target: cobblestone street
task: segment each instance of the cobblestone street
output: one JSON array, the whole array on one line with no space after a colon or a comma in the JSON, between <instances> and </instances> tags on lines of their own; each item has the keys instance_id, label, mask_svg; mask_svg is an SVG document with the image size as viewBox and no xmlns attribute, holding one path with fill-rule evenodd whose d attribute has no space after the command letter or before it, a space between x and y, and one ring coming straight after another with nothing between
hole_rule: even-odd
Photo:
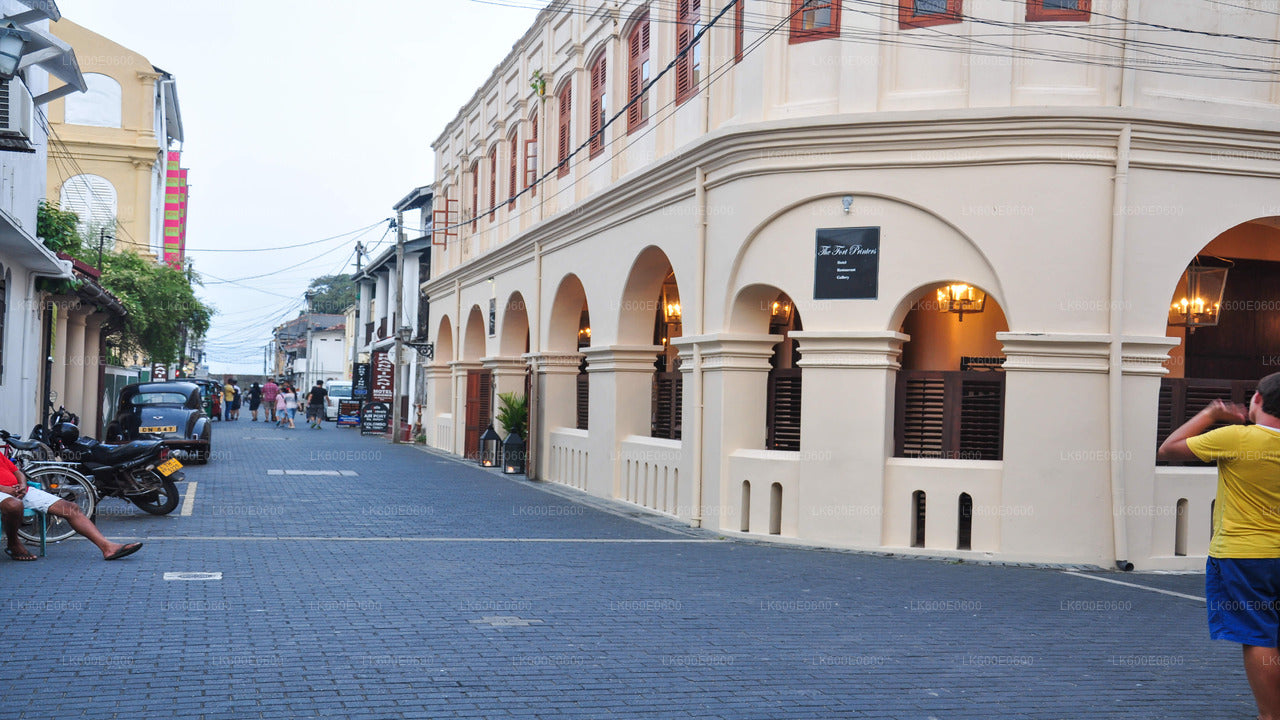
<instances>
[{"instance_id":1,"label":"cobblestone street","mask_svg":"<svg viewBox=\"0 0 1280 720\"><path fill-rule=\"evenodd\" d=\"M212 463L187 469L184 504L170 516L149 517L118 500L104 500L97 522L112 539L145 540L143 551L121 562L103 563L90 545L78 539L56 545L37 563L0 562L10 653L0 715L6 718L585 718L1250 718L1255 714L1235 645L1208 640L1200 575L1115 574L947 563L734 542L602 500L579 504L571 491L504 477L454 460L333 427L287 431L244 420L216 425Z\"/></svg>"}]
</instances>

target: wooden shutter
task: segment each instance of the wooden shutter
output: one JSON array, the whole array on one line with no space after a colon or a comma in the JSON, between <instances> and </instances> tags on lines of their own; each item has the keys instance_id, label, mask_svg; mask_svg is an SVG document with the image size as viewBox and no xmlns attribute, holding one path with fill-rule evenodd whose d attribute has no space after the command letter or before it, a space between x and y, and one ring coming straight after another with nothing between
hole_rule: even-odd
<instances>
[{"instance_id":1,"label":"wooden shutter","mask_svg":"<svg viewBox=\"0 0 1280 720\"><path fill-rule=\"evenodd\" d=\"M525 143L524 163L525 187L530 188L530 196L536 198L538 174L538 116L536 110L530 118L530 137Z\"/></svg>"},{"instance_id":2,"label":"wooden shutter","mask_svg":"<svg viewBox=\"0 0 1280 720\"><path fill-rule=\"evenodd\" d=\"M592 67L590 75L590 142L589 157L595 158L604 148L604 138L602 132L605 108L603 106L605 100L607 73L606 55L602 52Z\"/></svg>"},{"instance_id":3,"label":"wooden shutter","mask_svg":"<svg viewBox=\"0 0 1280 720\"><path fill-rule=\"evenodd\" d=\"M652 392L651 437L677 440L681 439L682 431L681 409L682 405L682 373L678 371L654 373Z\"/></svg>"},{"instance_id":4,"label":"wooden shutter","mask_svg":"<svg viewBox=\"0 0 1280 720\"><path fill-rule=\"evenodd\" d=\"M975 377L960 377L959 418L957 456L961 459L1001 460L1002 454L1004 404L1004 373L983 373Z\"/></svg>"},{"instance_id":5,"label":"wooden shutter","mask_svg":"<svg viewBox=\"0 0 1280 720\"><path fill-rule=\"evenodd\" d=\"M637 22L628 40L628 89L627 98L629 103L627 117L629 134L646 125L648 119L643 100L641 96L646 80L644 76L644 68L649 59L650 26L648 13L645 13Z\"/></svg>"},{"instance_id":6,"label":"wooden shutter","mask_svg":"<svg viewBox=\"0 0 1280 720\"><path fill-rule=\"evenodd\" d=\"M509 153L510 153L509 164L509 178L508 189L509 199L508 203L509 207L514 206L517 192L517 164L519 153L518 133L513 133L510 140Z\"/></svg>"},{"instance_id":7,"label":"wooden shutter","mask_svg":"<svg viewBox=\"0 0 1280 720\"><path fill-rule=\"evenodd\" d=\"M1002 460L1005 377L1004 372L971 372L901 371L898 378L895 413L895 455L899 457L924 457L949 459Z\"/></svg>"},{"instance_id":8,"label":"wooden shutter","mask_svg":"<svg viewBox=\"0 0 1280 720\"><path fill-rule=\"evenodd\" d=\"M491 168L489 188L490 192L489 199L489 210L488 214L491 223L495 221L496 217L496 208L497 204L496 195L498 169L497 164L498 148L496 143L491 150L490 157L490 170Z\"/></svg>"},{"instance_id":9,"label":"wooden shutter","mask_svg":"<svg viewBox=\"0 0 1280 720\"><path fill-rule=\"evenodd\" d=\"M557 177L563 177L569 174L569 165L568 160L570 151L572 106L572 80L566 84L559 97L558 148L558 156Z\"/></svg>"},{"instance_id":10,"label":"wooden shutter","mask_svg":"<svg viewBox=\"0 0 1280 720\"><path fill-rule=\"evenodd\" d=\"M735 64L739 62L743 59L744 38L744 8L745 0L737 0L734 11L733 31L734 33L734 60Z\"/></svg>"},{"instance_id":11,"label":"wooden shutter","mask_svg":"<svg viewBox=\"0 0 1280 720\"><path fill-rule=\"evenodd\" d=\"M802 370L798 368L774 370L770 372L768 381L767 428L766 447L770 449L794 451L799 451L801 444L801 406Z\"/></svg>"},{"instance_id":12,"label":"wooden shutter","mask_svg":"<svg viewBox=\"0 0 1280 720\"><path fill-rule=\"evenodd\" d=\"M943 450L943 431L945 411L944 387L946 382L940 373L930 374L902 371L899 375L896 404L896 457L941 457Z\"/></svg>"},{"instance_id":13,"label":"wooden shutter","mask_svg":"<svg viewBox=\"0 0 1280 720\"><path fill-rule=\"evenodd\" d=\"M471 171L472 181L471 216L471 229L474 233L476 229L476 220L478 215L479 205L479 162L478 160L473 163Z\"/></svg>"},{"instance_id":14,"label":"wooden shutter","mask_svg":"<svg viewBox=\"0 0 1280 720\"><path fill-rule=\"evenodd\" d=\"M682 53L677 61L676 68L676 98L677 104L681 104L690 98L696 91L693 82L693 49L688 48L694 34L694 23L696 19L698 0L678 0L677 7L676 42L677 53Z\"/></svg>"},{"instance_id":15,"label":"wooden shutter","mask_svg":"<svg viewBox=\"0 0 1280 720\"><path fill-rule=\"evenodd\" d=\"M586 362L584 358L577 376L576 393L576 429L583 430L588 430L589 406L589 375L586 371Z\"/></svg>"}]
</instances>

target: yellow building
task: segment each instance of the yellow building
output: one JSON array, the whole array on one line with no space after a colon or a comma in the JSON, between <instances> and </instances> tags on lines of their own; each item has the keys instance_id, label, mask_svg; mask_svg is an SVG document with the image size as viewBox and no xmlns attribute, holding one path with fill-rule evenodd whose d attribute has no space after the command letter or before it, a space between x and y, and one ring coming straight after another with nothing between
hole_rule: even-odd
<instances>
[{"instance_id":1,"label":"yellow building","mask_svg":"<svg viewBox=\"0 0 1280 720\"><path fill-rule=\"evenodd\" d=\"M115 245L159 257L163 249L167 153L184 139L174 78L139 54L64 18L51 25L52 33L76 48L89 91L51 102L46 110L51 128L46 198L81 216L81 230L90 241L104 237L107 249Z\"/></svg>"}]
</instances>

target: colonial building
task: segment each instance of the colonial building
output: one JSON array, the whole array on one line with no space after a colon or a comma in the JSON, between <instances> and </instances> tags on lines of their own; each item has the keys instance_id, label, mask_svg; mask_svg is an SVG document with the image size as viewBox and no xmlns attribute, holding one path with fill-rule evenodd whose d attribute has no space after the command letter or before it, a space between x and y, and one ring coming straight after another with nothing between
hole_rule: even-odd
<instances>
[{"instance_id":1,"label":"colonial building","mask_svg":"<svg viewBox=\"0 0 1280 720\"><path fill-rule=\"evenodd\" d=\"M76 47L89 92L50 103L48 114L53 138L49 150L48 199L80 215L82 232L90 244L100 241L108 248L118 246L181 266L184 252L186 205L186 173L180 166L180 146L184 135L174 76L154 66L140 54L64 18L53 25L54 34Z\"/></svg>"},{"instance_id":2,"label":"colonial building","mask_svg":"<svg viewBox=\"0 0 1280 720\"><path fill-rule=\"evenodd\" d=\"M470 456L492 413L494 391L531 394L531 476L649 508L718 531L854 548L968 558L1168 568L1199 568L1209 542L1214 469L1156 465L1157 440L1212 396L1245 397L1258 375L1276 369L1280 266L1280 83L1275 82L1276 15L1251 5L1183 0L957 0L617 3L590 10L559 0L546 9L437 138L432 277L424 285L435 358L427 366L427 440L436 447ZM1216 267L1230 265L1225 297L1206 292Z\"/></svg>"}]
</instances>

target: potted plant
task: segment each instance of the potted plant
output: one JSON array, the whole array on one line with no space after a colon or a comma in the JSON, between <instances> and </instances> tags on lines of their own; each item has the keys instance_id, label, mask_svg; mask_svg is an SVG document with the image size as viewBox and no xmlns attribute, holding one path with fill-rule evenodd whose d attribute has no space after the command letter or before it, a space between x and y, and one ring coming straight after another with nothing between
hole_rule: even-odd
<instances>
[{"instance_id":1,"label":"potted plant","mask_svg":"<svg viewBox=\"0 0 1280 720\"><path fill-rule=\"evenodd\" d=\"M525 474L526 447L524 437L528 427L528 402L527 397L513 393L501 393L499 397L501 407L497 414L497 419L509 433L502 444L503 454L503 473L508 474Z\"/></svg>"}]
</instances>

